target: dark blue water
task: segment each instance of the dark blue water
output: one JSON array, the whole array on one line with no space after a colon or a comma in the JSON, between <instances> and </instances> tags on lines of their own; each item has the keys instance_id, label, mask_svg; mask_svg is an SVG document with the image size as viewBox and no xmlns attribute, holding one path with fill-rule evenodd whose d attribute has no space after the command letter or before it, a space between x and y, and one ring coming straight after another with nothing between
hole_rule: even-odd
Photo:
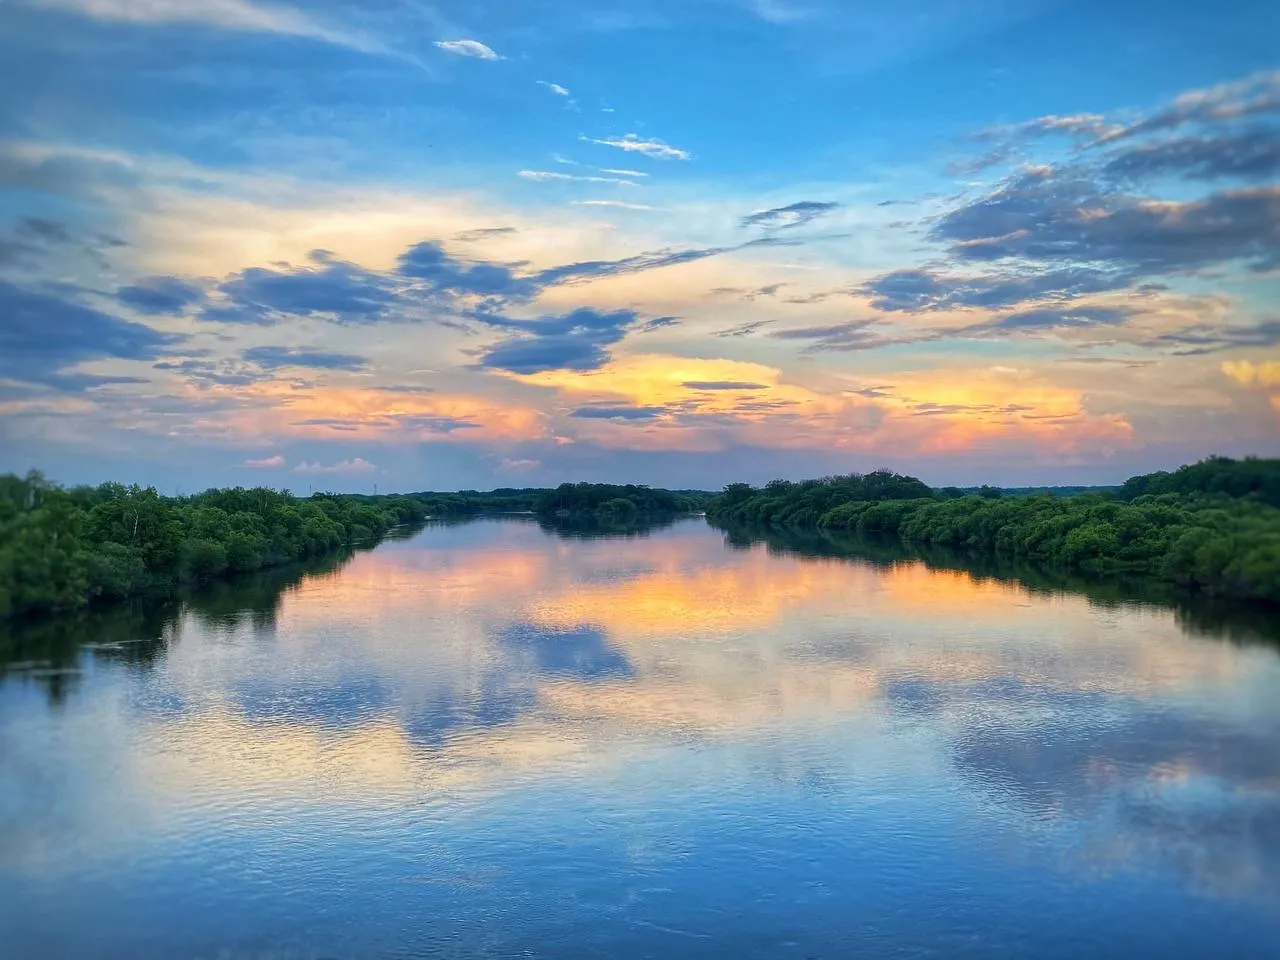
<instances>
[{"instance_id":1,"label":"dark blue water","mask_svg":"<svg viewBox=\"0 0 1280 960\"><path fill-rule=\"evenodd\" d=\"M428 529L325 570L229 585L174 603L9 631L0 690L0 954L17 958L146 958L647 957L1280 957L1280 661L1267 620L1209 625L1155 604L1099 604L960 573L732 548L698 520L632 539L563 539L530 523L488 521Z\"/></svg>"}]
</instances>

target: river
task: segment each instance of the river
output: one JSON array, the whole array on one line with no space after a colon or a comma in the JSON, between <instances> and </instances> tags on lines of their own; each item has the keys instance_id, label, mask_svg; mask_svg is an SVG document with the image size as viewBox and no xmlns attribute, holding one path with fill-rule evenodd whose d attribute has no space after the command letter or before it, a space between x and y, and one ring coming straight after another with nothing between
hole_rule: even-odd
<instances>
[{"instance_id":1,"label":"river","mask_svg":"<svg viewBox=\"0 0 1280 960\"><path fill-rule=\"evenodd\" d=\"M328 565L219 585L184 598L6 629L0 677L0 941L5 957L195 960L462 957L1262 957L1280 953L1280 621L1256 610L1197 617L1188 605L1095 597L902 561L871 560L726 536L694 518L628 537L593 537L508 518L429 527Z\"/></svg>"}]
</instances>

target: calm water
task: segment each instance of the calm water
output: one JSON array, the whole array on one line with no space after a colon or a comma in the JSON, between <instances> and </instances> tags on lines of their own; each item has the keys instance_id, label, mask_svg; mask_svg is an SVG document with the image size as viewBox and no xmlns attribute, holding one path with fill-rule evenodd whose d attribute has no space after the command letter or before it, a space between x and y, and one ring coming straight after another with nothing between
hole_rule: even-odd
<instances>
[{"instance_id":1,"label":"calm water","mask_svg":"<svg viewBox=\"0 0 1280 960\"><path fill-rule=\"evenodd\" d=\"M567 539L515 520L429 528L328 569L225 586L182 602L11 632L0 696L0 950L11 958L93 958L694 957L831 958L856 956L1280 957L1280 658L1266 617L1199 619L1158 605L1106 604L912 564L882 565L727 544L723 535L692 519L635 539Z\"/></svg>"}]
</instances>

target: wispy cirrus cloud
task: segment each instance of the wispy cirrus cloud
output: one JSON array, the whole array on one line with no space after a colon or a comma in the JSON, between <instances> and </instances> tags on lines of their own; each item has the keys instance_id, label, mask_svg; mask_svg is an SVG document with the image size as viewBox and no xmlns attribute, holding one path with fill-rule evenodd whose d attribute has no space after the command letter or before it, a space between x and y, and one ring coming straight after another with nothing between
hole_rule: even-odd
<instances>
[{"instance_id":1,"label":"wispy cirrus cloud","mask_svg":"<svg viewBox=\"0 0 1280 960\"><path fill-rule=\"evenodd\" d=\"M249 0L120 0L26 0L34 5L65 10L98 20L128 22L142 24L179 23L198 24L231 31L273 33L312 39L369 53L386 53L387 49L381 42L358 31L323 23L295 8L284 5L254 3Z\"/></svg>"},{"instance_id":2,"label":"wispy cirrus cloud","mask_svg":"<svg viewBox=\"0 0 1280 960\"><path fill-rule=\"evenodd\" d=\"M642 138L636 134L630 133L620 137L602 138L580 137L583 141L614 148L658 159L690 160L692 156L690 152L670 145L656 138Z\"/></svg>"},{"instance_id":3,"label":"wispy cirrus cloud","mask_svg":"<svg viewBox=\"0 0 1280 960\"><path fill-rule=\"evenodd\" d=\"M754 212L743 217L740 222L741 227L759 226L784 229L802 226L836 210L840 205L835 202L811 201L800 201L788 205Z\"/></svg>"},{"instance_id":4,"label":"wispy cirrus cloud","mask_svg":"<svg viewBox=\"0 0 1280 960\"><path fill-rule=\"evenodd\" d=\"M637 211L652 211L658 209L650 205L613 200L601 199L577 200L570 201L571 205L577 206L600 207L613 208Z\"/></svg>"},{"instance_id":5,"label":"wispy cirrus cloud","mask_svg":"<svg viewBox=\"0 0 1280 960\"><path fill-rule=\"evenodd\" d=\"M574 182L607 183L629 186L639 186L634 181L613 176L576 175L553 171L520 170L517 174L520 178L537 182Z\"/></svg>"},{"instance_id":6,"label":"wispy cirrus cloud","mask_svg":"<svg viewBox=\"0 0 1280 960\"><path fill-rule=\"evenodd\" d=\"M535 83L544 87L557 96L568 97L571 95L570 91L565 87L557 83L543 80L539 80Z\"/></svg>"},{"instance_id":7,"label":"wispy cirrus cloud","mask_svg":"<svg viewBox=\"0 0 1280 960\"><path fill-rule=\"evenodd\" d=\"M434 46L449 53L460 56L477 59L493 61L504 59L499 54L482 42L472 39L461 39L457 40L449 40L435 41Z\"/></svg>"}]
</instances>

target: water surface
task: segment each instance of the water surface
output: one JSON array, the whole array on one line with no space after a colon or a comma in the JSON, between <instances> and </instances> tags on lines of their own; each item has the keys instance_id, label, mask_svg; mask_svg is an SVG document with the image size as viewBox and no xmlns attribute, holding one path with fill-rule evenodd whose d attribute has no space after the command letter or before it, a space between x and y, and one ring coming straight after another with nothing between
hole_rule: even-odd
<instances>
[{"instance_id":1,"label":"water surface","mask_svg":"<svg viewBox=\"0 0 1280 960\"><path fill-rule=\"evenodd\" d=\"M945 956L1275 956L1280 938L1280 668L1274 615L1190 616L1187 607L1097 600L910 562L876 563L733 540L693 519L640 536L593 539L510 520L433 527L321 569L282 572L215 588L183 599L8 630L0 644L0 937L9 957L66 958L752 957Z\"/></svg>"}]
</instances>

